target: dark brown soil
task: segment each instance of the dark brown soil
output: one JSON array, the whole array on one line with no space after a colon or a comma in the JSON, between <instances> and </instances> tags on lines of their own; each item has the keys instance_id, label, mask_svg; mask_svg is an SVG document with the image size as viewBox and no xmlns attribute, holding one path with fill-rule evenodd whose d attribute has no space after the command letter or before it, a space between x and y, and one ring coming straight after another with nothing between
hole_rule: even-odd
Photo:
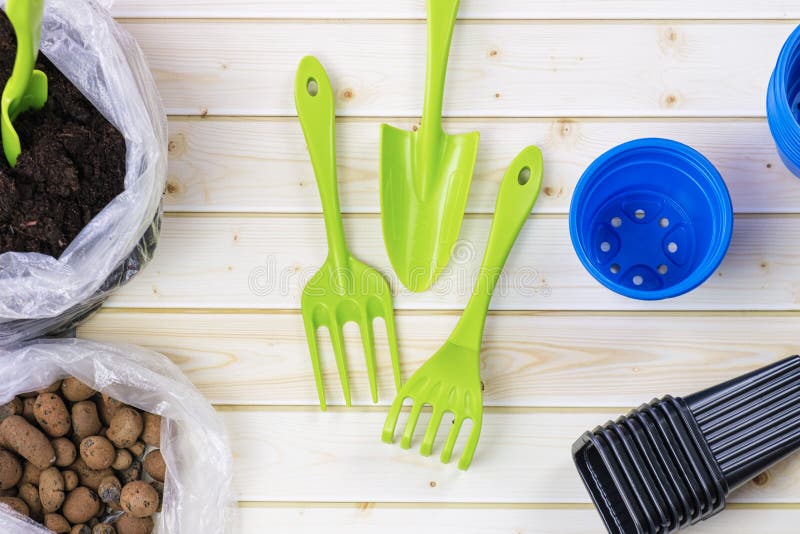
<instances>
[{"instance_id":1,"label":"dark brown soil","mask_svg":"<svg viewBox=\"0 0 800 534\"><path fill-rule=\"evenodd\" d=\"M22 152L15 168L11 169L0 149L0 252L38 252L58 257L85 226L114 198L124 190L125 162L126 151L124 138L94 107L67 78L62 75L41 53L38 68L46 73L49 79L49 99L43 110L26 112L14 124L21 138ZM15 57L16 41L13 30L4 13L0 13L0 92L11 73Z\"/></svg>"}]
</instances>

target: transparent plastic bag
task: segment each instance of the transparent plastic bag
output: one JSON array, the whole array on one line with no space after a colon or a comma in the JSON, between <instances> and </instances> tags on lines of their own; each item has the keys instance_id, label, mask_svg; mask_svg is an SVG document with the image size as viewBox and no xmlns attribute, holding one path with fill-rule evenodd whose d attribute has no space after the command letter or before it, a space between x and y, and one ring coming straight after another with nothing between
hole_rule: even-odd
<instances>
[{"instance_id":1,"label":"transparent plastic bag","mask_svg":"<svg viewBox=\"0 0 800 534\"><path fill-rule=\"evenodd\" d=\"M234 532L235 502L231 487L232 473L232 456L225 430L214 409L172 362L162 355L134 346L116 346L75 339L35 341L0 350L0 405L10 402L16 395L45 388L56 381L72 376L95 389L136 408L162 416L161 448L167 467L162 514L157 514L155 534L225 534ZM4 534L51 534L49 530L19 515L0 504L0 531Z\"/></svg>"},{"instance_id":2,"label":"transparent plastic bag","mask_svg":"<svg viewBox=\"0 0 800 534\"><path fill-rule=\"evenodd\" d=\"M117 24L105 8L94 0L46 0L41 50L52 62L125 137L127 150L127 168L124 191L87 225L58 259L40 254L11 252L0 255L0 344L7 344L69 329L96 310L112 292L135 276L152 257L160 233L161 203L167 175L167 118L153 79L140 48L132 36ZM5 7L5 0L0 0L0 6Z\"/></svg>"}]
</instances>

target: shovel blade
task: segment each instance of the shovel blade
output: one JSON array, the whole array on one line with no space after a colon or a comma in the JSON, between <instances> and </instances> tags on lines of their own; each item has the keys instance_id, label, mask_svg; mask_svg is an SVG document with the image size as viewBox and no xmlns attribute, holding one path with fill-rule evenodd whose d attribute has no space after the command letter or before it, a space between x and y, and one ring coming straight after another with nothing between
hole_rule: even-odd
<instances>
[{"instance_id":1,"label":"shovel blade","mask_svg":"<svg viewBox=\"0 0 800 534\"><path fill-rule=\"evenodd\" d=\"M383 124L381 143L381 207L384 238L389 258L398 277L405 287L414 292L422 292L431 287L448 262L458 239L473 175L479 141L478 132L455 135L442 134L434 150L425 151L421 145L422 138L419 132L410 132Z\"/></svg>"}]
</instances>

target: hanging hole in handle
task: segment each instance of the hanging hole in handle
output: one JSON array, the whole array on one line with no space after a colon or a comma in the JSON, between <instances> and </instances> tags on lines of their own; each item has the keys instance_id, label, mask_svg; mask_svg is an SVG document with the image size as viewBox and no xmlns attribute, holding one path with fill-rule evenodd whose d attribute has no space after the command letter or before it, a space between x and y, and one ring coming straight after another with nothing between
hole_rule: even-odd
<instances>
[{"instance_id":1,"label":"hanging hole in handle","mask_svg":"<svg viewBox=\"0 0 800 534\"><path fill-rule=\"evenodd\" d=\"M527 184L530 180L532 175L531 169L528 167L524 167L520 172L518 176L518 183L523 186Z\"/></svg>"},{"instance_id":2,"label":"hanging hole in handle","mask_svg":"<svg viewBox=\"0 0 800 534\"><path fill-rule=\"evenodd\" d=\"M307 91L310 96L315 97L319 94L319 86L317 81L313 78L309 78L307 82Z\"/></svg>"}]
</instances>

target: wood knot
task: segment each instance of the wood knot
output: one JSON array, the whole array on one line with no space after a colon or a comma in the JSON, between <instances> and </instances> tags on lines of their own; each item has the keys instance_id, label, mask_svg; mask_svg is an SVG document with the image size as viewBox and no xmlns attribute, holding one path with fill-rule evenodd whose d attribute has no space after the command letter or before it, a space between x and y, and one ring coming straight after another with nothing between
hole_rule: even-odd
<instances>
[{"instance_id":1,"label":"wood knot","mask_svg":"<svg viewBox=\"0 0 800 534\"><path fill-rule=\"evenodd\" d=\"M434 481L430 481L429 485L430 485L431 488L435 488L437 487L437 483Z\"/></svg>"},{"instance_id":2,"label":"wood knot","mask_svg":"<svg viewBox=\"0 0 800 534\"><path fill-rule=\"evenodd\" d=\"M753 483L758 486L765 486L769 481L769 474L768 472L764 472L753 479Z\"/></svg>"},{"instance_id":3,"label":"wood knot","mask_svg":"<svg viewBox=\"0 0 800 534\"><path fill-rule=\"evenodd\" d=\"M679 99L677 95L672 93L667 93L662 99L662 106L669 108L675 107L679 103Z\"/></svg>"},{"instance_id":4,"label":"wood knot","mask_svg":"<svg viewBox=\"0 0 800 534\"><path fill-rule=\"evenodd\" d=\"M166 193L170 195L173 195L179 192L180 192L180 184L177 182L171 179L169 179L166 184Z\"/></svg>"},{"instance_id":5,"label":"wood knot","mask_svg":"<svg viewBox=\"0 0 800 534\"><path fill-rule=\"evenodd\" d=\"M208 108L206 107L202 107L200 113L201 118L205 118L208 116L209 112Z\"/></svg>"},{"instance_id":6,"label":"wood knot","mask_svg":"<svg viewBox=\"0 0 800 534\"><path fill-rule=\"evenodd\" d=\"M348 88L343 90L342 95L343 99L348 100L352 100L354 96L354 92L352 89Z\"/></svg>"},{"instance_id":7,"label":"wood knot","mask_svg":"<svg viewBox=\"0 0 800 534\"><path fill-rule=\"evenodd\" d=\"M182 133L177 133L171 136L170 136L167 147L169 154L174 157L180 156L184 153L186 146L186 136Z\"/></svg>"},{"instance_id":8,"label":"wood knot","mask_svg":"<svg viewBox=\"0 0 800 534\"><path fill-rule=\"evenodd\" d=\"M495 93L495 97L496 99L500 99L502 95L500 92L496 92L498 93Z\"/></svg>"},{"instance_id":9,"label":"wood knot","mask_svg":"<svg viewBox=\"0 0 800 534\"><path fill-rule=\"evenodd\" d=\"M489 50L488 55L490 57L495 57L499 55L499 50L493 48Z\"/></svg>"},{"instance_id":10,"label":"wood knot","mask_svg":"<svg viewBox=\"0 0 800 534\"><path fill-rule=\"evenodd\" d=\"M548 186L543 188L543 191L547 197L552 197L554 194L554 190L552 187Z\"/></svg>"},{"instance_id":11,"label":"wood knot","mask_svg":"<svg viewBox=\"0 0 800 534\"><path fill-rule=\"evenodd\" d=\"M771 169L772 168L772 164L771 163L767 163L766 166L767 169Z\"/></svg>"}]
</instances>

